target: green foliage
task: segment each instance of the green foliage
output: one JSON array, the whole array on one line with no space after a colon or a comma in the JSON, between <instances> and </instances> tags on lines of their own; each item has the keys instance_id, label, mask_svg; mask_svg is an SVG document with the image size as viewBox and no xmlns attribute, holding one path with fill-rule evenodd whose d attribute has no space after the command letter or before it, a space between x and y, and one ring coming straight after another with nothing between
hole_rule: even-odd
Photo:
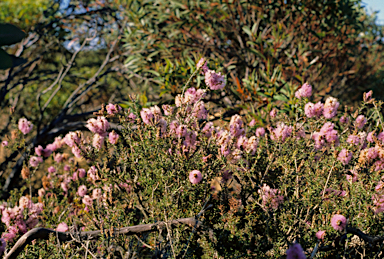
<instances>
[{"instance_id":1,"label":"green foliage","mask_svg":"<svg viewBox=\"0 0 384 259\"><path fill-rule=\"evenodd\" d=\"M129 1L127 13L130 22L125 35L126 47L129 52L126 67L133 73L140 73L157 81L147 85L153 92L174 94L180 91L184 73L180 73L169 82L167 74L174 75L171 66L180 70L194 69L194 62L187 61L192 53L199 53L213 61L215 67L221 67L229 80L225 95L230 98L232 106L218 100L217 105L233 110L256 111L266 107L274 100L293 101L293 92L306 81L314 85L321 95L331 94L347 102L356 102L361 95L363 90L381 87L382 81L383 48L381 28L376 26L373 20L365 14L358 0L296 1L265 1L261 0L209 1L137 1ZM259 124L265 123L265 119L254 113L253 116L259 119ZM154 70L159 72L159 77L150 72ZM196 63L199 58L195 56Z\"/></svg>"}]
</instances>

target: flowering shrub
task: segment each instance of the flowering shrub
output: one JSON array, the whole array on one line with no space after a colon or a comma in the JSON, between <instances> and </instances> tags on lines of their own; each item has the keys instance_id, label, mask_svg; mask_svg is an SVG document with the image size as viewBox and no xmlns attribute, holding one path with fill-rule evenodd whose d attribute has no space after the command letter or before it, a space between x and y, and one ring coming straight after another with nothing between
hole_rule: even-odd
<instances>
[{"instance_id":1,"label":"flowering shrub","mask_svg":"<svg viewBox=\"0 0 384 259\"><path fill-rule=\"evenodd\" d=\"M323 103L311 103L312 86L305 84L296 92L295 117L289 117L273 109L269 119L271 124L267 129L258 127L241 115L234 115L229 122L209 122L209 103L203 102L207 92L220 90L226 85L224 76L210 69L203 58L196 68L205 75L206 88L189 87L190 79L184 87L183 93L175 97L175 105L152 106L140 109L135 98L131 97L132 109L122 109L118 104L109 104L87 121L88 132L70 132L44 147L39 146L29 156L29 163L24 165L22 174L27 187L12 193L11 198L0 207L2 236L0 250L8 253L19 237L35 226L47 228L53 231L49 242L39 240L21 254L21 259L60 253L65 258L73 256L128 256L133 253L141 257L253 258L270 257L304 258L317 255L324 258L342 256L355 257L363 251L373 257L381 252L380 242L382 231L384 204L384 177L380 174L384 168L384 137L380 102L374 100L371 93L366 95L361 106L355 111L345 108L344 112L335 98L330 97ZM32 177L40 170L45 171L41 189L34 191ZM28 133L22 125L16 138L6 140L11 148ZM81 240L81 232L100 230L100 238ZM144 228L144 224L152 224L150 228L140 232L131 232L124 227L135 226ZM188 218L194 219L192 224L178 224ZM63 245L59 243L68 239L76 241ZM64 233L73 233L66 239L62 238ZM23 125L32 126L23 120Z\"/></svg>"}]
</instances>

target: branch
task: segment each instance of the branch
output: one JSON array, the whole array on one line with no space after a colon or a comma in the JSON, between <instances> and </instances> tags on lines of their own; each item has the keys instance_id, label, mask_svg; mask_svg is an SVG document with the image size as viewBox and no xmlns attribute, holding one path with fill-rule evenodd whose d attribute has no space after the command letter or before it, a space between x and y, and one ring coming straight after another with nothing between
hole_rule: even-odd
<instances>
[{"instance_id":1,"label":"branch","mask_svg":"<svg viewBox=\"0 0 384 259\"><path fill-rule=\"evenodd\" d=\"M96 231L78 232L80 233L70 232L61 232L55 231L51 229L45 228L34 228L22 236L16 243L13 247L7 254L3 259L12 259L16 258L22 252L24 248L34 240L40 239L48 240L51 233L57 236L59 241L64 242L72 241L72 240L76 241L80 240L84 241L91 240L96 240L100 238L103 234L101 230ZM124 227L119 229L115 229L110 235L117 235L124 234L129 236L130 235L142 234L156 231L163 228L167 226L174 228L181 224L187 225L196 229L198 228L202 228L203 226L202 222L197 220L194 216L189 218L184 218L173 220L166 222L163 221L151 224L137 225L136 226Z\"/></svg>"}]
</instances>

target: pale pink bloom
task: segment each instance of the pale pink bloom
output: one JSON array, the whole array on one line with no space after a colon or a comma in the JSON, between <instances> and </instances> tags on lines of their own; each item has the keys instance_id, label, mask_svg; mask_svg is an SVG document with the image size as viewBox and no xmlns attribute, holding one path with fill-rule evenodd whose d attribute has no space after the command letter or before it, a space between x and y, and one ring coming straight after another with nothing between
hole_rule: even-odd
<instances>
[{"instance_id":1,"label":"pale pink bloom","mask_svg":"<svg viewBox=\"0 0 384 259\"><path fill-rule=\"evenodd\" d=\"M262 205L266 208L273 209L277 209L280 204L283 203L284 199L284 197L280 195L279 196L280 192L278 189L273 189L268 186L269 185L263 184L263 188L262 186L258 191L258 192L261 196L262 200Z\"/></svg>"},{"instance_id":2,"label":"pale pink bloom","mask_svg":"<svg viewBox=\"0 0 384 259\"><path fill-rule=\"evenodd\" d=\"M295 93L295 97L299 99L303 98L307 98L311 96L312 94L312 86L307 83L306 83L302 85L300 89L298 89Z\"/></svg>"},{"instance_id":3,"label":"pale pink bloom","mask_svg":"<svg viewBox=\"0 0 384 259\"><path fill-rule=\"evenodd\" d=\"M247 146L248 138L245 136L240 136L237 141L236 144L236 148L240 149L241 147L245 148L246 144Z\"/></svg>"},{"instance_id":4,"label":"pale pink bloom","mask_svg":"<svg viewBox=\"0 0 384 259\"><path fill-rule=\"evenodd\" d=\"M39 164L40 163L44 162L42 161L44 160L40 157L33 156L31 157L30 158L29 162L32 167L37 167Z\"/></svg>"},{"instance_id":5,"label":"pale pink bloom","mask_svg":"<svg viewBox=\"0 0 384 259\"><path fill-rule=\"evenodd\" d=\"M95 181L96 180L100 179L99 178L97 175L97 170L95 166L91 166L88 171L88 177Z\"/></svg>"},{"instance_id":6,"label":"pale pink bloom","mask_svg":"<svg viewBox=\"0 0 384 259\"><path fill-rule=\"evenodd\" d=\"M375 171L379 171L384 170L384 162L383 160L379 160L374 163L375 169Z\"/></svg>"},{"instance_id":7,"label":"pale pink bloom","mask_svg":"<svg viewBox=\"0 0 384 259\"><path fill-rule=\"evenodd\" d=\"M25 221L21 219L17 219L15 222L17 227L18 227L18 230L23 234L27 232L27 225Z\"/></svg>"},{"instance_id":8,"label":"pale pink bloom","mask_svg":"<svg viewBox=\"0 0 384 259\"><path fill-rule=\"evenodd\" d=\"M185 125L180 125L176 130L176 134L179 138L181 137L185 137L187 134L187 126Z\"/></svg>"},{"instance_id":9,"label":"pale pink bloom","mask_svg":"<svg viewBox=\"0 0 384 259\"><path fill-rule=\"evenodd\" d=\"M362 129L366 123L367 121L367 119L363 116L365 115L360 115L356 118L355 122L355 126L360 129Z\"/></svg>"},{"instance_id":10,"label":"pale pink bloom","mask_svg":"<svg viewBox=\"0 0 384 259\"><path fill-rule=\"evenodd\" d=\"M348 151L348 150L344 148L344 150L343 148L339 154L337 159L344 165L347 165L350 161L351 160L353 155L351 151Z\"/></svg>"},{"instance_id":11,"label":"pale pink bloom","mask_svg":"<svg viewBox=\"0 0 384 259\"><path fill-rule=\"evenodd\" d=\"M369 102L371 100L373 93L373 92L371 89L368 93L364 93L363 95L363 99L365 102Z\"/></svg>"},{"instance_id":12,"label":"pale pink bloom","mask_svg":"<svg viewBox=\"0 0 384 259\"><path fill-rule=\"evenodd\" d=\"M342 116L339 121L341 122L339 123L346 124L347 124L349 120L350 119L346 116Z\"/></svg>"},{"instance_id":13,"label":"pale pink bloom","mask_svg":"<svg viewBox=\"0 0 384 259\"><path fill-rule=\"evenodd\" d=\"M8 146L8 141L4 140L3 142L2 140L2 146L4 147ZM0 256L1 254L1 245L0 247Z\"/></svg>"},{"instance_id":14,"label":"pale pink bloom","mask_svg":"<svg viewBox=\"0 0 384 259\"><path fill-rule=\"evenodd\" d=\"M254 127L256 125L256 121L257 120L253 119L252 120L249 124L250 127Z\"/></svg>"},{"instance_id":15,"label":"pale pink bloom","mask_svg":"<svg viewBox=\"0 0 384 259\"><path fill-rule=\"evenodd\" d=\"M174 108L172 106L168 105L162 105L162 108L164 112L164 115L168 116L173 114Z\"/></svg>"},{"instance_id":16,"label":"pale pink bloom","mask_svg":"<svg viewBox=\"0 0 384 259\"><path fill-rule=\"evenodd\" d=\"M356 145L356 146L360 144L360 140L359 136L358 136L354 134L353 134L349 136L348 137L347 142L351 144Z\"/></svg>"},{"instance_id":17,"label":"pale pink bloom","mask_svg":"<svg viewBox=\"0 0 384 259\"><path fill-rule=\"evenodd\" d=\"M79 175L80 178L84 178L86 176L86 172L85 169L79 168L77 171Z\"/></svg>"},{"instance_id":18,"label":"pale pink bloom","mask_svg":"<svg viewBox=\"0 0 384 259\"><path fill-rule=\"evenodd\" d=\"M119 135L114 131L113 131L109 133L109 142L112 144L117 144L118 138L119 140Z\"/></svg>"},{"instance_id":19,"label":"pale pink bloom","mask_svg":"<svg viewBox=\"0 0 384 259\"><path fill-rule=\"evenodd\" d=\"M63 181L63 183L62 181L60 185L64 192L65 193L67 193L68 189L68 183L65 181Z\"/></svg>"},{"instance_id":20,"label":"pale pink bloom","mask_svg":"<svg viewBox=\"0 0 384 259\"><path fill-rule=\"evenodd\" d=\"M73 147L76 144L80 144L81 140L81 132L77 131L78 132L71 132L67 133L63 140L69 147Z\"/></svg>"},{"instance_id":21,"label":"pale pink bloom","mask_svg":"<svg viewBox=\"0 0 384 259\"><path fill-rule=\"evenodd\" d=\"M183 104L183 98L180 94L176 96L175 99L175 103L176 107L181 107Z\"/></svg>"},{"instance_id":22,"label":"pale pink bloom","mask_svg":"<svg viewBox=\"0 0 384 259\"><path fill-rule=\"evenodd\" d=\"M96 199L100 199L102 196L102 192L100 188L97 188L93 190L92 194L92 198L98 200Z\"/></svg>"},{"instance_id":23,"label":"pale pink bloom","mask_svg":"<svg viewBox=\"0 0 384 259\"><path fill-rule=\"evenodd\" d=\"M281 123L278 123L276 129L273 129L270 135L270 138L275 141L285 142L283 141L287 140L285 139L291 136L293 127L285 125L283 122L279 122Z\"/></svg>"},{"instance_id":24,"label":"pale pink bloom","mask_svg":"<svg viewBox=\"0 0 384 259\"><path fill-rule=\"evenodd\" d=\"M95 134L93 138L93 140L92 144L94 148L98 150L102 149L102 148L104 144L104 139L105 139L102 135L96 134Z\"/></svg>"},{"instance_id":25,"label":"pale pink bloom","mask_svg":"<svg viewBox=\"0 0 384 259\"><path fill-rule=\"evenodd\" d=\"M383 144L384 142L384 132L380 132L377 137L377 139L381 141Z\"/></svg>"},{"instance_id":26,"label":"pale pink bloom","mask_svg":"<svg viewBox=\"0 0 384 259\"><path fill-rule=\"evenodd\" d=\"M12 242L14 238L15 238L18 233L18 230L16 226L9 226L6 231L2 234L2 238L7 242Z\"/></svg>"},{"instance_id":27,"label":"pale pink bloom","mask_svg":"<svg viewBox=\"0 0 384 259\"><path fill-rule=\"evenodd\" d=\"M82 200L83 203L87 206L92 206L93 202L92 198L88 195L85 195Z\"/></svg>"},{"instance_id":28,"label":"pale pink bloom","mask_svg":"<svg viewBox=\"0 0 384 259\"><path fill-rule=\"evenodd\" d=\"M376 137L376 135L375 131L370 131L372 132L369 132L366 140L370 143L374 143L374 137Z\"/></svg>"},{"instance_id":29,"label":"pale pink bloom","mask_svg":"<svg viewBox=\"0 0 384 259\"><path fill-rule=\"evenodd\" d=\"M309 102L305 105L304 109L305 115L309 118L311 118L315 116L315 104L314 104L310 102Z\"/></svg>"},{"instance_id":30,"label":"pale pink bloom","mask_svg":"<svg viewBox=\"0 0 384 259\"><path fill-rule=\"evenodd\" d=\"M335 230L339 231L343 231L345 228L347 224L347 220L344 216L339 214L335 214L332 218L331 221L331 225Z\"/></svg>"},{"instance_id":31,"label":"pale pink bloom","mask_svg":"<svg viewBox=\"0 0 384 259\"><path fill-rule=\"evenodd\" d=\"M189 179L192 184L198 184L202 179L202 175L200 171L198 170L194 170L189 173Z\"/></svg>"},{"instance_id":32,"label":"pale pink bloom","mask_svg":"<svg viewBox=\"0 0 384 259\"><path fill-rule=\"evenodd\" d=\"M196 144L197 134L195 131L188 131L188 132L185 137L185 141L182 143L187 147L195 147Z\"/></svg>"},{"instance_id":33,"label":"pale pink bloom","mask_svg":"<svg viewBox=\"0 0 384 259\"><path fill-rule=\"evenodd\" d=\"M203 128L201 132L203 133L205 137L209 138L211 137L214 130L214 127L212 122L207 122Z\"/></svg>"},{"instance_id":34,"label":"pale pink bloom","mask_svg":"<svg viewBox=\"0 0 384 259\"><path fill-rule=\"evenodd\" d=\"M337 110L340 104L337 100L336 98L330 97L328 97L324 105L324 108L323 113L324 117L329 119L335 117L337 113Z\"/></svg>"},{"instance_id":35,"label":"pale pink bloom","mask_svg":"<svg viewBox=\"0 0 384 259\"><path fill-rule=\"evenodd\" d=\"M82 151L77 145L73 145L72 149L71 150L74 156L78 158L82 157Z\"/></svg>"},{"instance_id":36,"label":"pale pink bloom","mask_svg":"<svg viewBox=\"0 0 384 259\"><path fill-rule=\"evenodd\" d=\"M152 113L151 109L145 108L143 108L140 113L142 119L145 124L151 124L154 118L154 114Z\"/></svg>"},{"instance_id":37,"label":"pale pink bloom","mask_svg":"<svg viewBox=\"0 0 384 259\"><path fill-rule=\"evenodd\" d=\"M40 198L41 197L45 196L46 191L44 190L46 189L42 188L38 190L38 194Z\"/></svg>"},{"instance_id":38,"label":"pale pink bloom","mask_svg":"<svg viewBox=\"0 0 384 259\"><path fill-rule=\"evenodd\" d=\"M258 138L257 140L256 136L252 136L252 138L251 136L246 144L245 149L246 154L247 153L251 153L253 156L255 153L257 148L258 142Z\"/></svg>"},{"instance_id":39,"label":"pale pink bloom","mask_svg":"<svg viewBox=\"0 0 384 259\"><path fill-rule=\"evenodd\" d=\"M256 129L256 136L259 137L263 137L265 134L265 129L262 127L260 127Z\"/></svg>"},{"instance_id":40,"label":"pale pink bloom","mask_svg":"<svg viewBox=\"0 0 384 259\"><path fill-rule=\"evenodd\" d=\"M243 127L243 123L242 119L240 115L237 114L233 116L232 115L231 120L229 125L230 127L230 132L233 137L238 137L245 134L245 131Z\"/></svg>"},{"instance_id":41,"label":"pale pink bloom","mask_svg":"<svg viewBox=\"0 0 384 259\"><path fill-rule=\"evenodd\" d=\"M226 83L224 76L222 76L220 72L218 73L217 73L213 70L207 70L205 74L205 82L208 87L212 90L217 90L222 89L225 87Z\"/></svg>"},{"instance_id":42,"label":"pale pink bloom","mask_svg":"<svg viewBox=\"0 0 384 259\"><path fill-rule=\"evenodd\" d=\"M92 118L87 121L87 125L86 126L91 132L104 136L107 134L107 130L109 129L110 125L106 118L102 116L100 116L96 119Z\"/></svg>"},{"instance_id":43,"label":"pale pink bloom","mask_svg":"<svg viewBox=\"0 0 384 259\"><path fill-rule=\"evenodd\" d=\"M167 125L168 125L166 121L167 120L161 119L160 119L157 126L161 128L160 129L161 135L165 134L167 129Z\"/></svg>"},{"instance_id":44,"label":"pale pink bloom","mask_svg":"<svg viewBox=\"0 0 384 259\"><path fill-rule=\"evenodd\" d=\"M19 200L19 206L23 208L29 208L31 206L32 202L31 200L24 196L22 196Z\"/></svg>"},{"instance_id":45,"label":"pale pink bloom","mask_svg":"<svg viewBox=\"0 0 384 259\"><path fill-rule=\"evenodd\" d=\"M54 161L57 163L61 163L64 158L62 154L61 153L57 153L59 154L54 155Z\"/></svg>"},{"instance_id":46,"label":"pale pink bloom","mask_svg":"<svg viewBox=\"0 0 384 259\"><path fill-rule=\"evenodd\" d=\"M119 105L115 104L115 105L111 103L109 103L106 107L107 113L110 115L116 114L120 112L122 109Z\"/></svg>"},{"instance_id":47,"label":"pale pink bloom","mask_svg":"<svg viewBox=\"0 0 384 259\"><path fill-rule=\"evenodd\" d=\"M161 109L156 105L152 107L150 107L150 110L154 117L154 123L157 123L162 117Z\"/></svg>"},{"instance_id":48,"label":"pale pink bloom","mask_svg":"<svg viewBox=\"0 0 384 259\"><path fill-rule=\"evenodd\" d=\"M203 101L200 101L196 103L193 108L192 115L198 119L206 119L208 114L208 111L206 109Z\"/></svg>"},{"instance_id":49,"label":"pale pink bloom","mask_svg":"<svg viewBox=\"0 0 384 259\"><path fill-rule=\"evenodd\" d=\"M205 63L206 65L206 60L204 57L200 59L197 64L196 67L198 69L202 68L204 65Z\"/></svg>"},{"instance_id":50,"label":"pale pink bloom","mask_svg":"<svg viewBox=\"0 0 384 259\"><path fill-rule=\"evenodd\" d=\"M136 120L137 118L137 117L134 113L130 113L128 116L128 119L132 121Z\"/></svg>"},{"instance_id":51,"label":"pale pink bloom","mask_svg":"<svg viewBox=\"0 0 384 259\"><path fill-rule=\"evenodd\" d=\"M64 222L61 223L57 226L56 231L61 232L67 232L69 228L67 224Z\"/></svg>"},{"instance_id":52,"label":"pale pink bloom","mask_svg":"<svg viewBox=\"0 0 384 259\"><path fill-rule=\"evenodd\" d=\"M64 165L63 170L66 171L70 171L70 169L71 169L69 165Z\"/></svg>"},{"instance_id":53,"label":"pale pink bloom","mask_svg":"<svg viewBox=\"0 0 384 259\"><path fill-rule=\"evenodd\" d=\"M80 197L84 197L87 193L87 187L85 185L81 185L81 187L80 185L77 192Z\"/></svg>"},{"instance_id":54,"label":"pale pink bloom","mask_svg":"<svg viewBox=\"0 0 384 259\"><path fill-rule=\"evenodd\" d=\"M55 167L54 166L50 166L48 169L48 172L51 173L55 173L56 171Z\"/></svg>"},{"instance_id":55,"label":"pale pink bloom","mask_svg":"<svg viewBox=\"0 0 384 259\"><path fill-rule=\"evenodd\" d=\"M303 249L299 243L296 243L289 247L290 248L286 251L287 255L286 259L305 259L306 257Z\"/></svg>"},{"instance_id":56,"label":"pale pink bloom","mask_svg":"<svg viewBox=\"0 0 384 259\"><path fill-rule=\"evenodd\" d=\"M53 152L62 147L64 143L64 140L60 137L56 137L54 142L50 144L49 143L46 147L46 151L48 149L52 151Z\"/></svg>"},{"instance_id":57,"label":"pale pink bloom","mask_svg":"<svg viewBox=\"0 0 384 259\"><path fill-rule=\"evenodd\" d=\"M320 101L314 105L314 114L316 117L320 117L323 113L324 107L324 103L323 105Z\"/></svg>"},{"instance_id":58,"label":"pale pink bloom","mask_svg":"<svg viewBox=\"0 0 384 259\"><path fill-rule=\"evenodd\" d=\"M0 239L0 256L5 252L6 244L6 243L5 239L1 238Z\"/></svg>"},{"instance_id":59,"label":"pale pink bloom","mask_svg":"<svg viewBox=\"0 0 384 259\"><path fill-rule=\"evenodd\" d=\"M49 157L51 155L52 151L53 150L48 149L44 149L40 144L38 147L35 147L35 153L39 156Z\"/></svg>"},{"instance_id":60,"label":"pale pink bloom","mask_svg":"<svg viewBox=\"0 0 384 259\"><path fill-rule=\"evenodd\" d=\"M33 124L26 119L25 118L21 118L20 120L19 118L18 126L19 130L25 135L29 133L32 129L33 128Z\"/></svg>"},{"instance_id":61,"label":"pale pink bloom","mask_svg":"<svg viewBox=\"0 0 384 259\"><path fill-rule=\"evenodd\" d=\"M270 117L275 118L277 115L277 109L273 108L270 112L270 114L269 112Z\"/></svg>"},{"instance_id":62,"label":"pale pink bloom","mask_svg":"<svg viewBox=\"0 0 384 259\"><path fill-rule=\"evenodd\" d=\"M316 233L316 237L320 240L324 240L326 233L325 231L321 230L320 230Z\"/></svg>"}]
</instances>

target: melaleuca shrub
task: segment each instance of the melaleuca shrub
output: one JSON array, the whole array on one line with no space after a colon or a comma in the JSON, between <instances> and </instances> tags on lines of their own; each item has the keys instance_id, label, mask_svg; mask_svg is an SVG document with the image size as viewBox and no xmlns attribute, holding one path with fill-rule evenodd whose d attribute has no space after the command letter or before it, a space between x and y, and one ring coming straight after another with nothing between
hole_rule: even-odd
<instances>
[{"instance_id":1,"label":"melaleuca shrub","mask_svg":"<svg viewBox=\"0 0 384 259\"><path fill-rule=\"evenodd\" d=\"M99 230L106 231L102 238L83 244L79 241L58 246L54 236L48 241L38 241L20 256L27 258L39 254L60 253L66 257L91 253L98 256L121 256L135 252L137 256L216 258L214 257L266 258L302 258L316 255L320 257L355 257L362 251L373 256L381 250L379 244L368 244L352 234L356 228L372 235L380 235L383 221L384 199L382 172L384 168L384 134L380 110L382 103L374 100L371 92L364 95L364 101L357 110L343 109L337 99L329 97L323 102L311 103L312 87L306 83L296 92L295 115L290 117L274 108L269 115L271 124L266 128L260 128L241 115L234 115L229 122L212 122L204 98L209 91L219 91L227 85L224 76L210 69L204 59L199 62L196 73L204 73L206 87L198 89L186 83L181 94L176 96L174 105L153 106L140 109L136 99L132 97L132 109L122 109L118 104L108 104L87 121L88 132L70 132L45 147L38 146L30 155L22 171L28 187L13 193L12 198L1 206L3 237L8 251L18 238L30 228L37 226L72 232ZM166 227L154 232L131 236L113 234L118 228L183 218L194 217L204 225L202 229L181 225L175 228ZM46 172L42 180L42 188L35 192L31 188L32 177L42 167ZM18 132L17 138L7 140L2 145L10 147L23 136ZM31 125L23 120L19 129L23 134Z\"/></svg>"}]
</instances>

